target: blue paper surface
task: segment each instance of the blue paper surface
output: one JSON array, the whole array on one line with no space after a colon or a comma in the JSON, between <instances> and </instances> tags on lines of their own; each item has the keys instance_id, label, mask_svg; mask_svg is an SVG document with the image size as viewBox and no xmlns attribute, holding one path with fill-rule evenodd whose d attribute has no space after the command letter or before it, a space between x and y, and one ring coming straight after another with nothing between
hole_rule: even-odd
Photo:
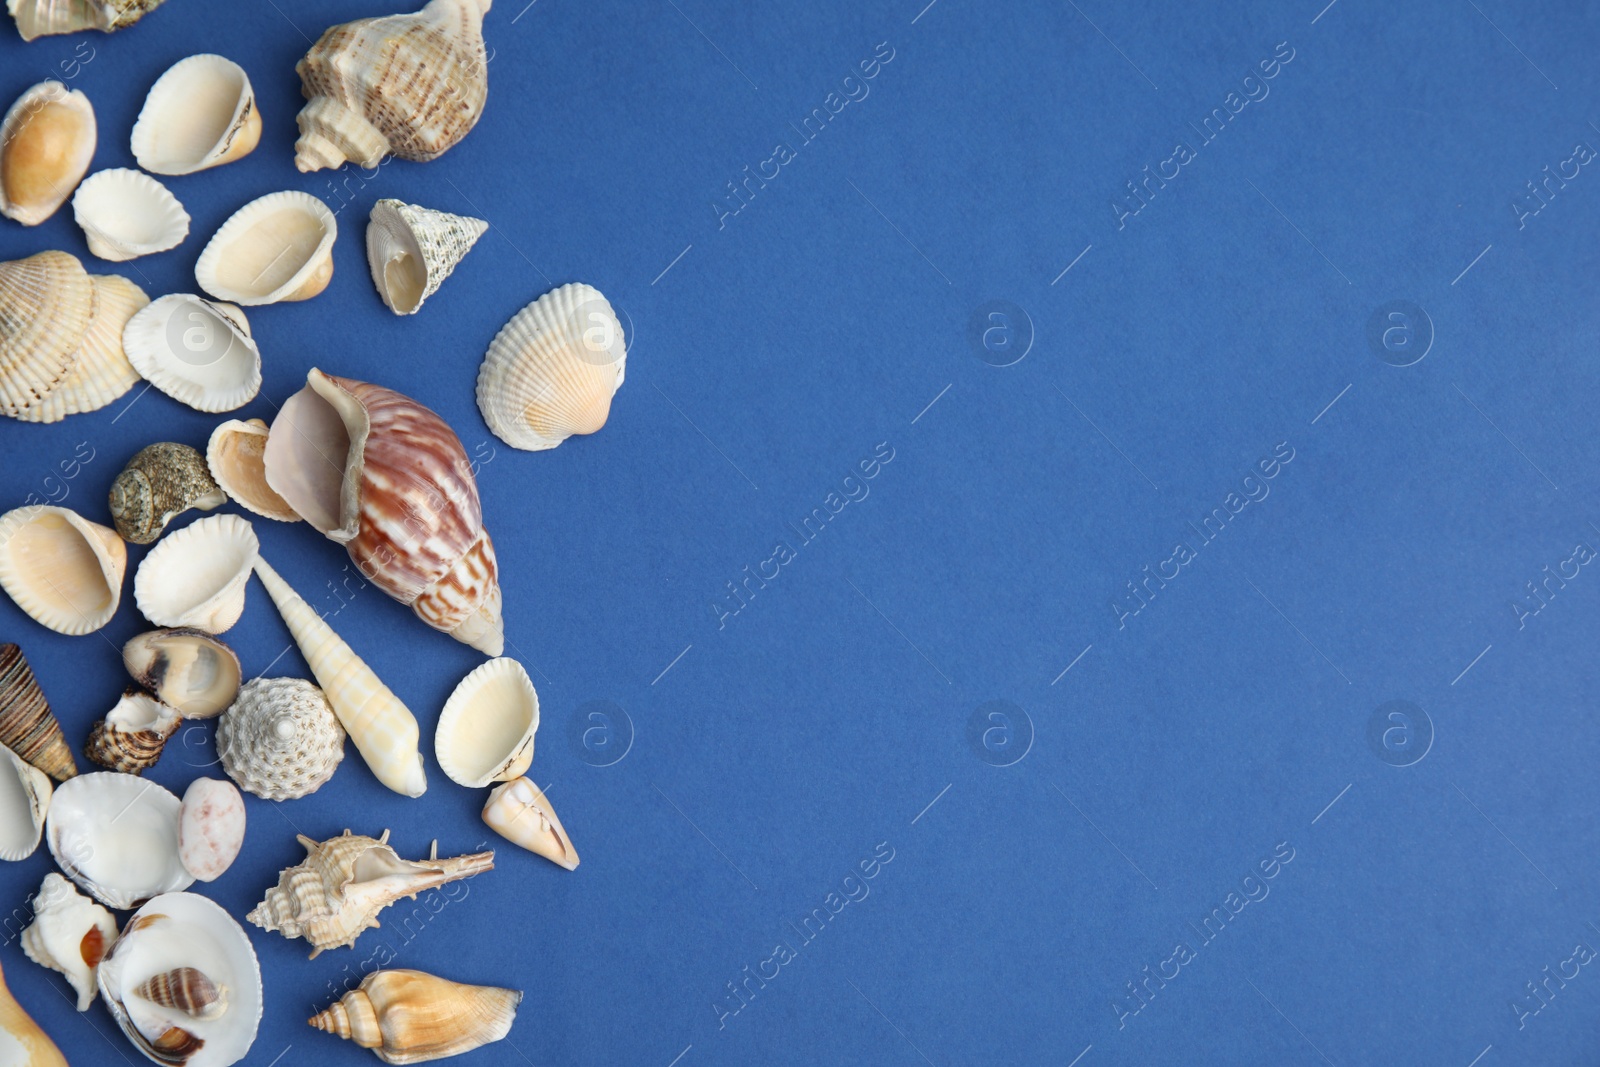
<instances>
[{"instance_id":1,"label":"blue paper surface","mask_svg":"<svg viewBox=\"0 0 1600 1067\"><path fill-rule=\"evenodd\" d=\"M572 874L494 837L477 816L486 792L453 786L433 761L431 732L450 689L481 659L356 578L341 548L307 528L255 520L264 555L418 714L431 787L414 801L379 786L354 750L319 793L280 804L249 797L245 853L206 893L241 921L308 836L389 830L403 856L497 849L497 867L455 893L396 906L353 947L321 954L251 926L267 997L250 1064L375 1062L303 1021L376 965L527 991L509 1039L456 1061L465 1064L1591 1064L1600 1000L1595 765L1596 524L1597 246L1596 10L1555 2L1141 4L596 2L501 0L485 19L491 93L478 129L436 162L300 175L292 164L300 55L327 25L391 10L358 0L171 0L131 30L23 41L0 27L0 99L54 76L91 96L101 132L93 169L133 165L127 137L150 83L183 55L215 50L245 66L265 120L260 146L244 161L166 182L194 219L180 248L119 266L92 259L67 207L39 228L0 224L0 259L59 247L156 295L189 290L204 242L245 201L282 188L310 191L338 214L333 284L311 302L248 309L265 367L262 394L234 416L270 418L314 366L416 396L451 422L472 457L501 567L508 648L539 687L543 720L533 769L583 858ZM629 373L602 431L532 455L497 442L475 408L473 385L487 343L519 307L568 280L597 285L626 316ZM50 498L104 523L109 485L132 453L156 439L202 446L218 421L149 390L52 426L0 424L0 508ZM366 215L382 196L485 219L492 228L416 317L396 318L378 300L364 258ZM0 597L0 637L22 645L75 748L126 684L116 649L138 631L132 545L122 611L98 636L59 637ZM75 1064L138 1061L100 1003L78 1016L65 981L24 958L17 937L50 855L0 868L0 957L11 989ZM242 621L225 635L251 676L308 674L255 581ZM176 791L217 767L210 725L182 734L147 777Z\"/></svg>"}]
</instances>

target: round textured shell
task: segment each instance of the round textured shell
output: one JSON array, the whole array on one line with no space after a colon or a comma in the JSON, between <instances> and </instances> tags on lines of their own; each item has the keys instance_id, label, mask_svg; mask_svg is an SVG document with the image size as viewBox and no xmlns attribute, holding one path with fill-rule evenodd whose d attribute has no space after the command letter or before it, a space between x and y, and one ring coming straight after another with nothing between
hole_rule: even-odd
<instances>
[{"instance_id":1,"label":"round textured shell","mask_svg":"<svg viewBox=\"0 0 1600 1067\"><path fill-rule=\"evenodd\" d=\"M145 447L135 454L114 482L109 495L109 509L119 534L133 544L150 544L157 540L173 518L192 507L208 511L226 502L226 497L211 476L205 461L198 451L183 443L159 442Z\"/></svg>"},{"instance_id":2,"label":"round textured shell","mask_svg":"<svg viewBox=\"0 0 1600 1067\"><path fill-rule=\"evenodd\" d=\"M302 797L317 790L332 777L344 755L345 732L318 686L298 678L258 678L244 685L231 707L218 719L216 745L225 772L244 790L266 799L279 800Z\"/></svg>"},{"instance_id":3,"label":"round textured shell","mask_svg":"<svg viewBox=\"0 0 1600 1067\"><path fill-rule=\"evenodd\" d=\"M267 483L264 465L264 451L268 435L268 425L260 418L246 421L228 420L218 425L208 441L206 460L212 476L231 499L254 514L279 521L296 522L301 518Z\"/></svg>"},{"instance_id":4,"label":"round textured shell","mask_svg":"<svg viewBox=\"0 0 1600 1067\"><path fill-rule=\"evenodd\" d=\"M68 91L61 82L52 80L37 84L22 94L0 121L0 214L26 225L37 225L54 214L71 194L89 167L97 142L96 118L89 100L81 90Z\"/></svg>"},{"instance_id":5,"label":"round textured shell","mask_svg":"<svg viewBox=\"0 0 1600 1067\"><path fill-rule=\"evenodd\" d=\"M142 289L127 279L117 275L91 276L95 295L94 312L69 370L59 384L37 405L18 415L22 420L43 423L57 422L69 415L95 411L120 398L141 379L127 359L122 346L123 330L132 316L150 302Z\"/></svg>"},{"instance_id":6,"label":"round textured shell","mask_svg":"<svg viewBox=\"0 0 1600 1067\"><path fill-rule=\"evenodd\" d=\"M0 414L16 417L42 402L67 376L95 309L95 286L77 258L60 251L44 251L24 259L0 263Z\"/></svg>"}]
</instances>

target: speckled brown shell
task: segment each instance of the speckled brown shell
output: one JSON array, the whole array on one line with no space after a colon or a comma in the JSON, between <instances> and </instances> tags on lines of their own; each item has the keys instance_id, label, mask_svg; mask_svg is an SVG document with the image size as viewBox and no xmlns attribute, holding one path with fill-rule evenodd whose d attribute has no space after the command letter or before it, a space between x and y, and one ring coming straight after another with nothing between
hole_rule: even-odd
<instances>
[{"instance_id":1,"label":"speckled brown shell","mask_svg":"<svg viewBox=\"0 0 1600 1067\"><path fill-rule=\"evenodd\" d=\"M171 519L191 507L210 510L226 502L226 496L211 476L204 457L195 448L175 442L159 442L142 448L129 462L114 482L109 495L109 508L118 532L128 542L148 545L159 538Z\"/></svg>"}]
</instances>

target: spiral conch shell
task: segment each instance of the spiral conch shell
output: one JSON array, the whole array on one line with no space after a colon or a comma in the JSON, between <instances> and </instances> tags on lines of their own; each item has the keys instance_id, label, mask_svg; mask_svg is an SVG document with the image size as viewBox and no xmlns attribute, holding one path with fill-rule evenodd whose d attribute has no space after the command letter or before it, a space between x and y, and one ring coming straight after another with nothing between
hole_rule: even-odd
<instances>
[{"instance_id":1,"label":"spiral conch shell","mask_svg":"<svg viewBox=\"0 0 1600 1067\"><path fill-rule=\"evenodd\" d=\"M72 33L92 29L110 33L131 25L161 4L164 0L8 0L7 6L24 41L30 41L41 36Z\"/></svg>"},{"instance_id":2,"label":"spiral conch shell","mask_svg":"<svg viewBox=\"0 0 1600 1067\"><path fill-rule=\"evenodd\" d=\"M159 442L146 446L133 456L113 483L109 497L109 508L118 532L126 541L136 544L150 544L157 540L171 520L191 507L209 511L226 502L226 496L210 475L206 462L197 450L187 445L173 442Z\"/></svg>"},{"instance_id":3,"label":"spiral conch shell","mask_svg":"<svg viewBox=\"0 0 1600 1067\"><path fill-rule=\"evenodd\" d=\"M481 506L471 464L458 437L438 415L410 398L380 386L331 376L312 368L307 387L285 401L270 430L265 453L266 481L296 512L331 539L344 545L363 576L400 602L409 605L426 624L492 656L500 656L504 643L497 564L491 539L482 526Z\"/></svg>"},{"instance_id":4,"label":"spiral conch shell","mask_svg":"<svg viewBox=\"0 0 1600 1067\"><path fill-rule=\"evenodd\" d=\"M129 687L117 704L105 717L94 724L85 747L85 753L91 761L111 770L136 775L157 762L167 740L178 728L182 720L178 712L136 687Z\"/></svg>"},{"instance_id":5,"label":"spiral conch shell","mask_svg":"<svg viewBox=\"0 0 1600 1067\"><path fill-rule=\"evenodd\" d=\"M414 1064L462 1054L508 1036L523 995L522 991L458 983L413 970L383 970L370 973L359 986L307 1021L311 1026L371 1049L386 1064Z\"/></svg>"},{"instance_id":6,"label":"spiral conch shell","mask_svg":"<svg viewBox=\"0 0 1600 1067\"><path fill-rule=\"evenodd\" d=\"M0 122L0 214L31 227L45 221L63 204L86 173L97 144L97 126L92 106L82 90L69 90L59 81L45 81L29 89L15 102Z\"/></svg>"},{"instance_id":7,"label":"spiral conch shell","mask_svg":"<svg viewBox=\"0 0 1600 1067\"><path fill-rule=\"evenodd\" d=\"M269 800L297 799L317 790L332 777L343 757L346 734L321 690L306 680L291 678L257 678L246 684L217 724L216 743L224 771L245 790Z\"/></svg>"},{"instance_id":8,"label":"spiral conch shell","mask_svg":"<svg viewBox=\"0 0 1600 1067\"><path fill-rule=\"evenodd\" d=\"M301 134L296 144L296 165L301 172L337 167L349 160L373 168L387 154L422 163L438 157L466 136L481 115L487 95L487 58L480 26L492 0L432 0L418 13L359 20L329 28L297 65L307 103L296 118Z\"/></svg>"},{"instance_id":9,"label":"spiral conch shell","mask_svg":"<svg viewBox=\"0 0 1600 1067\"><path fill-rule=\"evenodd\" d=\"M313 946L312 959L328 948L351 946L365 929L378 927L377 914L396 900L493 869L493 851L440 860L435 857L418 861L403 860L388 843L388 830L378 839L346 832L319 843L301 834L297 838L308 854L302 864L283 870L278 882L247 917L251 923L289 938L303 937Z\"/></svg>"}]
</instances>

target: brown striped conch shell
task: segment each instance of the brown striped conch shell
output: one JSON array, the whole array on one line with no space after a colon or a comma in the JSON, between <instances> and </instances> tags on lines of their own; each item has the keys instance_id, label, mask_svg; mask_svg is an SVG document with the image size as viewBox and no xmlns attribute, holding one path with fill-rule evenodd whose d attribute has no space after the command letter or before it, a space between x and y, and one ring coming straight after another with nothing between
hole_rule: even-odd
<instances>
[{"instance_id":1,"label":"brown striped conch shell","mask_svg":"<svg viewBox=\"0 0 1600 1067\"><path fill-rule=\"evenodd\" d=\"M86 1011L96 995L96 978L98 965L119 934L112 913L82 894L62 875L53 872L46 875L39 890L32 899L33 921L22 933L21 944L26 955L37 964L59 972L65 976L78 994L77 1011Z\"/></svg>"},{"instance_id":2,"label":"brown striped conch shell","mask_svg":"<svg viewBox=\"0 0 1600 1067\"><path fill-rule=\"evenodd\" d=\"M408 204L395 199L381 199L374 205L366 233L367 255L373 280L384 303L397 315L413 314L436 291L487 228L487 222Z\"/></svg>"},{"instance_id":3,"label":"brown striped conch shell","mask_svg":"<svg viewBox=\"0 0 1600 1067\"><path fill-rule=\"evenodd\" d=\"M0 214L26 225L37 225L54 214L73 192L89 167L97 142L96 119L90 102L81 90L69 90L59 81L44 81L24 92L0 121Z\"/></svg>"},{"instance_id":4,"label":"brown striped conch shell","mask_svg":"<svg viewBox=\"0 0 1600 1067\"><path fill-rule=\"evenodd\" d=\"M65 781L78 773L72 751L32 671L18 645L0 643L0 742L57 781Z\"/></svg>"},{"instance_id":5,"label":"brown striped conch shell","mask_svg":"<svg viewBox=\"0 0 1600 1067\"><path fill-rule=\"evenodd\" d=\"M62 384L72 367L95 310L96 293L92 279L77 259L66 252L47 251L19 260L0 262L0 414L20 418Z\"/></svg>"},{"instance_id":6,"label":"brown striped conch shell","mask_svg":"<svg viewBox=\"0 0 1600 1067\"><path fill-rule=\"evenodd\" d=\"M191 446L173 442L158 442L145 447L132 457L113 483L108 499L109 509L118 532L124 540L136 544L151 544L159 538L170 521L190 508L211 510L226 502L226 497L212 478L203 457Z\"/></svg>"},{"instance_id":7,"label":"brown striped conch shell","mask_svg":"<svg viewBox=\"0 0 1600 1067\"><path fill-rule=\"evenodd\" d=\"M68 509L44 504L19 508L0 516L0 586L35 620L60 634L79 635L93 632L108 623L119 605L126 564L126 546L114 530L92 523Z\"/></svg>"},{"instance_id":8,"label":"brown striped conch shell","mask_svg":"<svg viewBox=\"0 0 1600 1067\"><path fill-rule=\"evenodd\" d=\"M182 720L179 713L136 687L129 687L111 711L93 726L85 746L85 754L93 762L114 771L137 775L158 761L168 738L178 729Z\"/></svg>"},{"instance_id":9,"label":"brown striped conch shell","mask_svg":"<svg viewBox=\"0 0 1600 1067\"><path fill-rule=\"evenodd\" d=\"M414 611L426 624L492 656L500 656L504 641L497 567L492 542L482 525L482 512L473 470L459 438L437 414L411 399L381 386L331 376L312 368L307 387L285 401L270 430L265 453L266 481L298 514L331 539L345 545L362 576Z\"/></svg>"},{"instance_id":10,"label":"brown striped conch shell","mask_svg":"<svg viewBox=\"0 0 1600 1067\"><path fill-rule=\"evenodd\" d=\"M5 983L4 974L0 971L0 1047L5 1047L9 1057L8 1062L24 1067L68 1067L67 1061L47 1035L19 1004Z\"/></svg>"},{"instance_id":11,"label":"brown striped conch shell","mask_svg":"<svg viewBox=\"0 0 1600 1067\"><path fill-rule=\"evenodd\" d=\"M417 971L396 969L372 972L359 986L307 1021L312 1026L370 1049L386 1064L413 1064L459 1055L508 1036L524 993L516 990L458 983Z\"/></svg>"},{"instance_id":12,"label":"brown striped conch shell","mask_svg":"<svg viewBox=\"0 0 1600 1067\"><path fill-rule=\"evenodd\" d=\"M319 687L299 678L256 678L242 687L235 701L217 722L216 746L224 771L243 789L263 798L274 800L293 799L313 793L330 779L343 759L346 733Z\"/></svg>"},{"instance_id":13,"label":"brown striped conch shell","mask_svg":"<svg viewBox=\"0 0 1600 1067\"><path fill-rule=\"evenodd\" d=\"M39 403L16 415L27 422L54 423L69 415L98 410L123 396L140 378L125 354L122 339L126 323L150 301L143 290L127 279L116 275L90 275L94 294L94 311L66 373Z\"/></svg>"},{"instance_id":14,"label":"brown striped conch shell","mask_svg":"<svg viewBox=\"0 0 1600 1067\"><path fill-rule=\"evenodd\" d=\"M580 860L570 839L542 791L529 778L521 777L504 783L492 791L482 812L484 822L509 841L544 857L568 870L575 870Z\"/></svg>"},{"instance_id":15,"label":"brown striped conch shell","mask_svg":"<svg viewBox=\"0 0 1600 1067\"><path fill-rule=\"evenodd\" d=\"M26 42L41 36L74 33L84 30L98 30L110 33L131 25L161 4L164 0L8 0L7 7L16 22L19 33Z\"/></svg>"}]
</instances>

